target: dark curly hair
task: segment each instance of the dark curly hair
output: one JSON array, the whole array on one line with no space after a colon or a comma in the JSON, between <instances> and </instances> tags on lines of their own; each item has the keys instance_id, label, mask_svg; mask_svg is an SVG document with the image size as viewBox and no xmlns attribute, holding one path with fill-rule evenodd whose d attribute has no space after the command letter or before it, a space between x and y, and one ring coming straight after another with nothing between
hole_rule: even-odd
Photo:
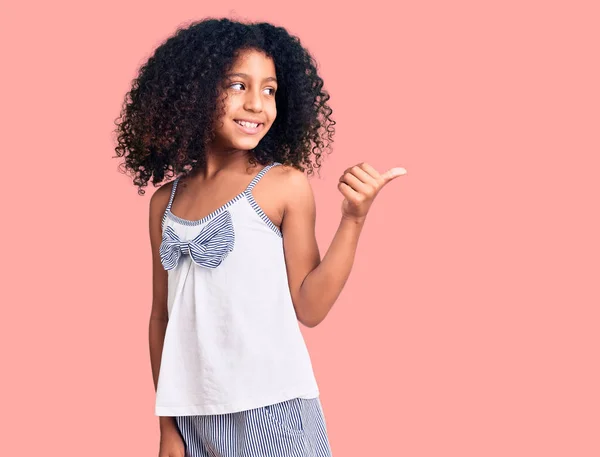
<instances>
[{"instance_id":1,"label":"dark curly hair","mask_svg":"<svg viewBox=\"0 0 600 457\"><path fill-rule=\"evenodd\" d=\"M215 137L213 120L220 115L222 107L217 104L225 73L229 71L241 50L255 49L263 52L274 61L278 83L276 102L277 116L270 130L252 151L250 162L265 165L275 160L311 174L320 167L323 152L331 152L335 122L331 118L332 109L328 106L329 94L323 90L323 79L317 74L317 63L296 37L289 34L285 28L266 23L242 23L223 18L219 19L210 18L193 22L187 28L178 28L175 34L162 43L142 67L125 99L120 116L115 122L118 144L115 148L118 157L125 157L119 168L125 173L130 172L141 196L145 193L143 189L151 179L155 187L163 181L168 173L185 175L206 165L205 149Z\"/></svg>"}]
</instances>

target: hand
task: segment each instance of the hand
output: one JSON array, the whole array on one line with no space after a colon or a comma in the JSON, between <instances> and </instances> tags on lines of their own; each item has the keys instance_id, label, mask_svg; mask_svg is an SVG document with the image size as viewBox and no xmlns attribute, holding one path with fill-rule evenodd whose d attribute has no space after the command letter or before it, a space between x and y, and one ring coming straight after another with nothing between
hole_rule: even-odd
<instances>
[{"instance_id":1,"label":"hand","mask_svg":"<svg viewBox=\"0 0 600 457\"><path fill-rule=\"evenodd\" d=\"M353 220L363 222L374 199L381 189L389 182L399 176L406 174L406 169L398 167L393 168L381 174L376 171L373 167L366 163L361 163L346 170L339 180L338 188L345 198L342 204L342 213L344 218Z\"/></svg>"},{"instance_id":2,"label":"hand","mask_svg":"<svg viewBox=\"0 0 600 457\"><path fill-rule=\"evenodd\" d=\"M185 457L185 446L182 437L177 429L170 429L161 432L160 442L159 457Z\"/></svg>"}]
</instances>

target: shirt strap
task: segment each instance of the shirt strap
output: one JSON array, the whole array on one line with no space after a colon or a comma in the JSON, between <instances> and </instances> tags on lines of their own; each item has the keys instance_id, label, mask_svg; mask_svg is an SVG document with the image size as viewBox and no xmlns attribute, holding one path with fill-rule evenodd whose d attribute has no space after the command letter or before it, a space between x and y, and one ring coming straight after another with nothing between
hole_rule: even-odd
<instances>
[{"instance_id":1,"label":"shirt strap","mask_svg":"<svg viewBox=\"0 0 600 457\"><path fill-rule=\"evenodd\" d=\"M164 226L164 224L167 214L168 211L170 211L174 198L178 182L179 182L180 177L177 177L173 182L172 190L171 192L169 201L164 213L162 220L162 224L160 225Z\"/></svg>"},{"instance_id":2,"label":"shirt strap","mask_svg":"<svg viewBox=\"0 0 600 457\"><path fill-rule=\"evenodd\" d=\"M264 167L255 177L248 186L246 190L246 192L251 192L252 190L255 186L269 169L275 166L281 165L281 163L277 162L273 162L273 163Z\"/></svg>"}]
</instances>

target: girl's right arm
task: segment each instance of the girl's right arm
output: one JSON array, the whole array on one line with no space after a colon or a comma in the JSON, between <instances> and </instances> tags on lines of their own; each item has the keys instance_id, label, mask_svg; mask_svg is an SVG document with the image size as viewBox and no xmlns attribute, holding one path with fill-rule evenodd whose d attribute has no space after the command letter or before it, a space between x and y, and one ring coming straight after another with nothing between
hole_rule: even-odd
<instances>
[{"instance_id":1,"label":"girl's right arm","mask_svg":"<svg viewBox=\"0 0 600 457\"><path fill-rule=\"evenodd\" d=\"M152 281L153 287L151 312L149 322L149 344L151 364L155 391L157 387L165 335L168 321L167 298L167 272L161 264L159 250L162 239L162 218L167 205L172 187L172 183L161 187L151 196L149 212L149 226L152 255ZM177 428L173 417L160 416L159 420L161 433L165 431L171 431Z\"/></svg>"}]
</instances>

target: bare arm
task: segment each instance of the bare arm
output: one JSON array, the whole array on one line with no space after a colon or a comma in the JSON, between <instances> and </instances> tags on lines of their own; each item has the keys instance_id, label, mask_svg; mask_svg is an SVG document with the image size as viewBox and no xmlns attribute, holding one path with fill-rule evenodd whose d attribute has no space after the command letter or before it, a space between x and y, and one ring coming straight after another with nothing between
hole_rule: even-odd
<instances>
[{"instance_id":1,"label":"bare arm","mask_svg":"<svg viewBox=\"0 0 600 457\"><path fill-rule=\"evenodd\" d=\"M347 170L340 179L339 190L345 197L342 206L342 217L332 243L321 261L315 237L315 222L316 218L314 196L308 180L302 173L295 170L289 172L286 185L287 192L285 209L282 224L282 230L289 285L298 320L308 327L315 327L326 317L342 290L351 272L360 235L371 203L381 188L388 182L406 172L404 169L393 169L381 175L367 164L361 164Z\"/></svg>"},{"instance_id":2,"label":"bare arm","mask_svg":"<svg viewBox=\"0 0 600 457\"><path fill-rule=\"evenodd\" d=\"M162 187L155 192L150 200L149 228L152 253L152 282L153 286L152 305L149 321L149 346L152 372L155 391L157 387L166 329L168 321L167 296L167 272L163 267L160 261L159 249L162 238L162 217L170 195L171 184ZM173 417L160 416L159 420L161 431L173 429L176 425Z\"/></svg>"}]
</instances>

